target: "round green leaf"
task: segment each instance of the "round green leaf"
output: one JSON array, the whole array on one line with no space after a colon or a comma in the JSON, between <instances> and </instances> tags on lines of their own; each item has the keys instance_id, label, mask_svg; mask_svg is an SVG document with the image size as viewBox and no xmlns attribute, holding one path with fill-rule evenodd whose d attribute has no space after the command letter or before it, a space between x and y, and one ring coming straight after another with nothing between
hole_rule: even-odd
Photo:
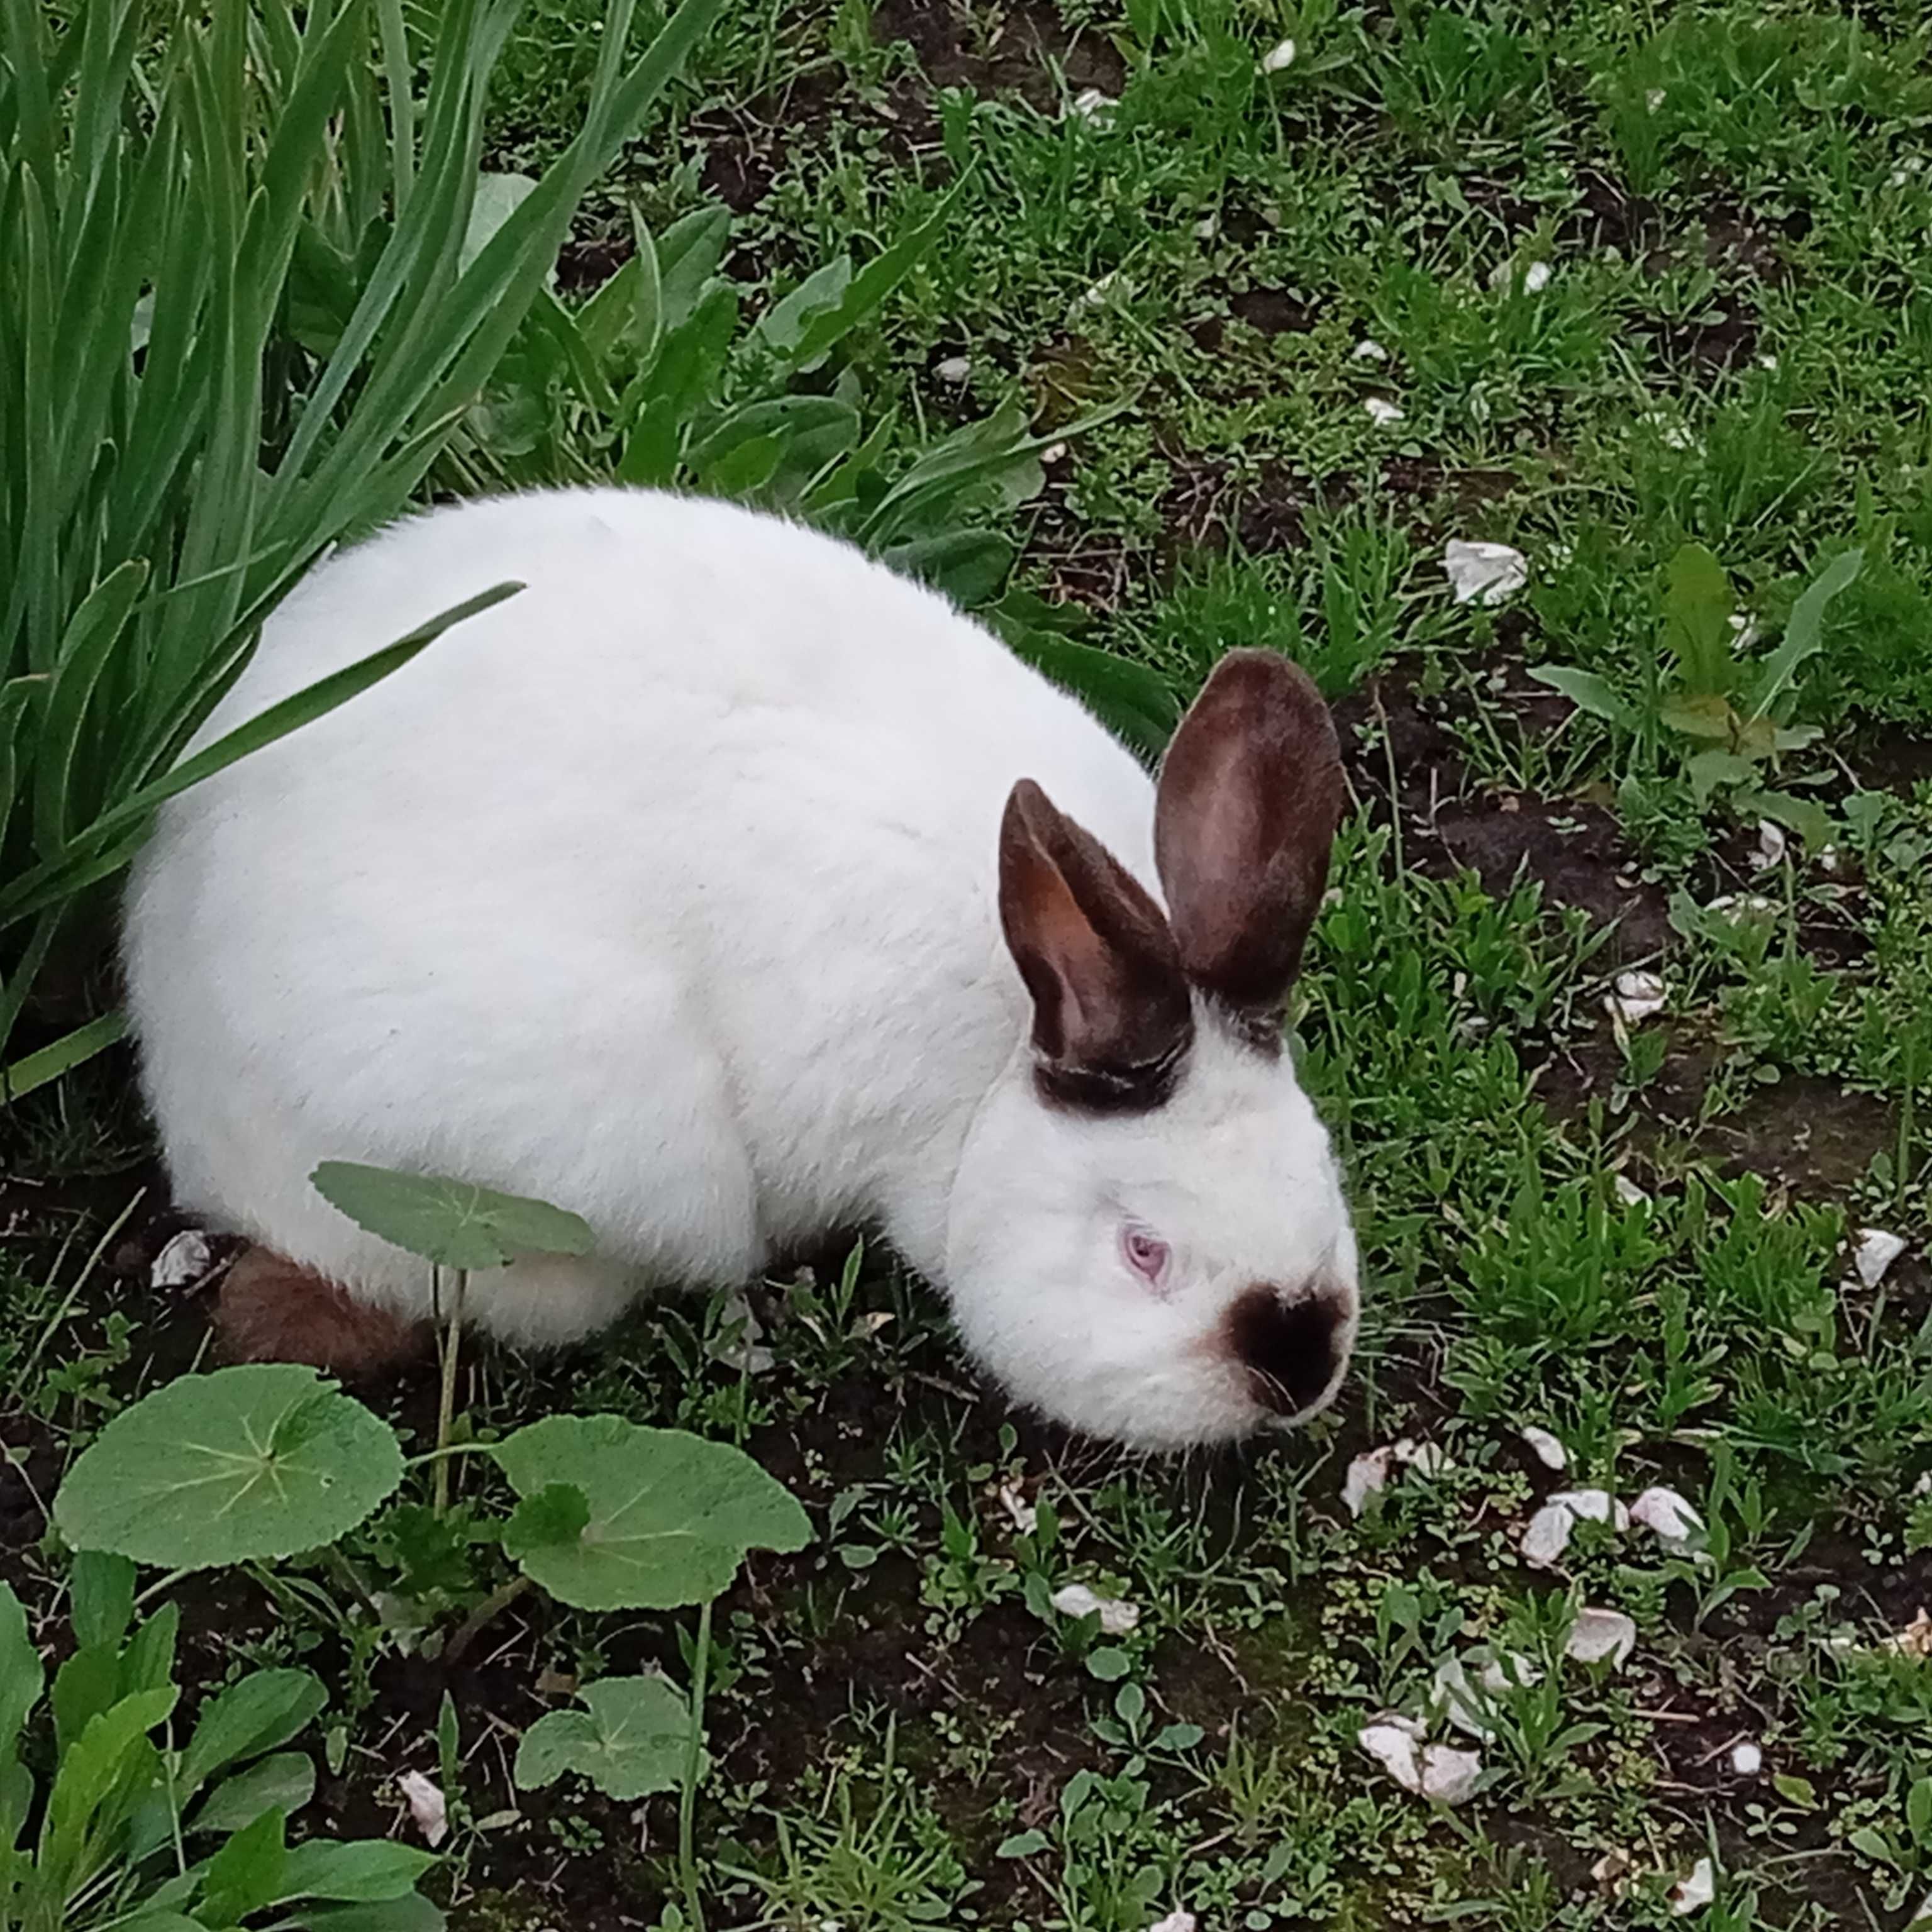
<instances>
[{"instance_id":1,"label":"round green leaf","mask_svg":"<svg viewBox=\"0 0 1932 1932\"><path fill-rule=\"evenodd\" d=\"M533 1498L560 1485L580 1491L589 1514L580 1528L574 1511L548 1508L518 1512L506 1532L505 1549L531 1578L560 1600L585 1610L672 1609L710 1600L727 1588L748 1549L795 1551L810 1540L810 1521L796 1500L740 1450L679 1431L640 1427L615 1416L554 1417L520 1430L490 1451L520 1498Z\"/></svg>"},{"instance_id":2,"label":"round green leaf","mask_svg":"<svg viewBox=\"0 0 1932 1932\"><path fill-rule=\"evenodd\" d=\"M53 1517L64 1538L75 1549L103 1550L170 1568L196 1568L288 1556L330 1543L366 1518L399 1484L404 1466L400 1447L390 1426L306 1366L266 1364L182 1377L149 1394L116 1418L76 1462L56 1498Z\"/></svg>"},{"instance_id":3,"label":"round green leaf","mask_svg":"<svg viewBox=\"0 0 1932 1932\"><path fill-rule=\"evenodd\" d=\"M628 1802L677 1787L682 1781L692 1713L686 1700L661 1675L602 1678L584 1688L579 1694L588 1712L559 1711L549 1713L532 1726L521 1740L514 1766L514 1783L523 1790L548 1786L567 1772L577 1772L614 1800Z\"/></svg>"},{"instance_id":4,"label":"round green leaf","mask_svg":"<svg viewBox=\"0 0 1932 1932\"><path fill-rule=\"evenodd\" d=\"M594 1245L594 1233L579 1216L542 1202L500 1192L442 1178L408 1174L355 1163L328 1162L316 1168L310 1181L332 1205L376 1238L440 1266L471 1272L498 1268L528 1256L588 1253Z\"/></svg>"}]
</instances>

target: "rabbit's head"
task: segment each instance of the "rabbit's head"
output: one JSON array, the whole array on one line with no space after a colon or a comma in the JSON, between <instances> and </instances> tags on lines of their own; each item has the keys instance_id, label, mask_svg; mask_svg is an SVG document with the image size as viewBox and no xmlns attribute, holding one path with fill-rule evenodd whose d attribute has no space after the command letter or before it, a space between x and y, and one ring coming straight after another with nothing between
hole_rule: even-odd
<instances>
[{"instance_id":1,"label":"rabbit's head","mask_svg":"<svg viewBox=\"0 0 1932 1932\"><path fill-rule=\"evenodd\" d=\"M1170 746L1157 785L1154 846L1166 910L1105 848L1027 781L1014 788L1000 830L999 907L1007 944L1033 1005L1030 1047L987 1100L964 1146L949 1216L947 1274L956 1318L967 1343L1017 1397L1076 1429L1151 1449L1225 1440L1315 1412L1334 1395L1354 1343L1358 1311L1357 1250L1335 1159L1282 1042L1281 1012L1322 896L1345 792L1333 723L1312 682L1286 659L1260 652L1223 658Z\"/></svg>"}]
</instances>

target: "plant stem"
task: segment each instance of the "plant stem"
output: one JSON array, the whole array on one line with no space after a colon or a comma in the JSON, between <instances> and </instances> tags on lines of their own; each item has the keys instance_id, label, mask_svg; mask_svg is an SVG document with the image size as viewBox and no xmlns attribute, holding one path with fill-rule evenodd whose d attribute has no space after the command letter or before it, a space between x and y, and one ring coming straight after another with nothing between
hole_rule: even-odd
<instances>
[{"instance_id":1,"label":"plant stem","mask_svg":"<svg viewBox=\"0 0 1932 1932\"><path fill-rule=\"evenodd\" d=\"M706 1932L694 1850L695 1798L702 1749L704 1702L707 1683L712 1604L707 1599L700 1610L690 1700L690 1725L680 1802L678 1863L681 1883L694 1932Z\"/></svg>"},{"instance_id":2,"label":"plant stem","mask_svg":"<svg viewBox=\"0 0 1932 1932\"><path fill-rule=\"evenodd\" d=\"M478 1634L514 1600L532 1586L528 1576L519 1575L495 1591L473 1610L445 1647L442 1658L446 1665L452 1666L458 1662Z\"/></svg>"},{"instance_id":3,"label":"plant stem","mask_svg":"<svg viewBox=\"0 0 1932 1932\"><path fill-rule=\"evenodd\" d=\"M448 1449L454 1417L456 1388L466 1274L460 1268L454 1271L450 1308L445 1328L437 1443L439 1453ZM446 1514L449 1504L451 1464L446 1456L440 1456L434 1474L434 1509L438 1516Z\"/></svg>"}]
</instances>

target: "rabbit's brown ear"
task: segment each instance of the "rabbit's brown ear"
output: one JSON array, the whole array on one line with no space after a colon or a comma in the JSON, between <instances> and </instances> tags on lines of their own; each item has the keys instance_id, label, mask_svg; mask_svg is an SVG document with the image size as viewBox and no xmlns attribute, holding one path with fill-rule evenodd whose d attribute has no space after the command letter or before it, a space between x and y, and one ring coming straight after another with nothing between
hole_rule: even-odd
<instances>
[{"instance_id":1,"label":"rabbit's brown ear","mask_svg":"<svg viewBox=\"0 0 1932 1932\"><path fill-rule=\"evenodd\" d=\"M999 843L999 905L1006 941L1034 1004L1033 1037L1041 1091L1061 1103L1094 1112L1140 1111L1160 1105L1171 1090L1193 1029L1190 997L1173 935L1158 904L1098 841L1055 808L1032 781L1021 781L1009 796Z\"/></svg>"},{"instance_id":2,"label":"rabbit's brown ear","mask_svg":"<svg viewBox=\"0 0 1932 1932\"><path fill-rule=\"evenodd\" d=\"M1325 887L1331 844L1344 808L1345 788L1334 722L1316 685L1296 664L1273 652L1240 650L1222 658L1174 736L1160 773L1156 818L1156 859L1185 976L1208 994L1244 1016L1271 1012L1286 1000Z\"/></svg>"}]
</instances>

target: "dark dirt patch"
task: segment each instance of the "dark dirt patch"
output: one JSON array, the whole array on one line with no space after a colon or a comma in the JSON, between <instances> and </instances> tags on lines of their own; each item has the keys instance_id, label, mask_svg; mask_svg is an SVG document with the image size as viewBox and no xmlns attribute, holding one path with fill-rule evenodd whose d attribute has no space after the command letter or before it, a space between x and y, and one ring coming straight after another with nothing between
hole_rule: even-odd
<instances>
[{"instance_id":1,"label":"dark dirt patch","mask_svg":"<svg viewBox=\"0 0 1932 1932\"><path fill-rule=\"evenodd\" d=\"M1726 1172L1760 1173L1813 1196L1841 1195L1861 1180L1874 1154L1896 1146L1897 1124L1894 1109L1872 1096L1850 1092L1822 1079L1792 1075L1762 1089L1738 1112L1713 1122L1705 1130L1704 1142L1712 1159Z\"/></svg>"},{"instance_id":2,"label":"dark dirt patch","mask_svg":"<svg viewBox=\"0 0 1932 1932\"><path fill-rule=\"evenodd\" d=\"M881 44L902 44L910 47L934 86L968 88L982 94L1016 92L1037 110L1047 111L1058 104L1062 84L1073 94L1092 87L1117 97L1126 83L1126 65L1116 50L1098 34L1069 33L1050 0L1024 0L1004 13L990 34L953 0L886 0L873 14L873 37Z\"/></svg>"},{"instance_id":3,"label":"dark dirt patch","mask_svg":"<svg viewBox=\"0 0 1932 1932\"><path fill-rule=\"evenodd\" d=\"M1574 800L1550 800L1471 787L1462 755L1440 715L1440 701L1423 698L1409 673L1399 669L1381 674L1335 707L1345 737L1351 781L1358 792L1388 812L1392 764L1408 858L1422 869L1441 877L1459 868L1474 869L1492 896L1505 896L1522 878L1540 884L1546 904L1579 908L1610 932L1606 959L1624 962L1653 953L1668 935L1667 897L1661 887L1643 880L1616 818L1603 808Z\"/></svg>"},{"instance_id":4,"label":"dark dirt patch","mask_svg":"<svg viewBox=\"0 0 1932 1932\"><path fill-rule=\"evenodd\" d=\"M1230 311L1240 320L1261 334L1270 336L1283 333L1305 333L1315 326L1319 316L1319 308L1282 290L1255 289L1238 292L1229 298Z\"/></svg>"}]
</instances>

